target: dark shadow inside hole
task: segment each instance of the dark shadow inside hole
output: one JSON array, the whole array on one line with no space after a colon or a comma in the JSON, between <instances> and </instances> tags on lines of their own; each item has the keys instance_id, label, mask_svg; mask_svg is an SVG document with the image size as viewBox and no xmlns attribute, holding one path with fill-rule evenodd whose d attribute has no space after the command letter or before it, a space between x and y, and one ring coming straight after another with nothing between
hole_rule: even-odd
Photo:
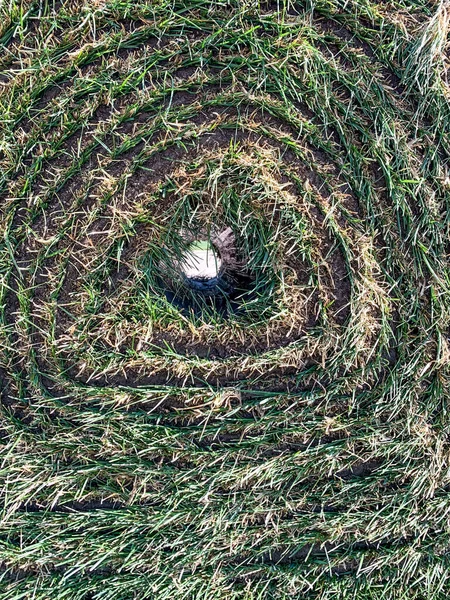
<instances>
[{"instance_id":1,"label":"dark shadow inside hole","mask_svg":"<svg viewBox=\"0 0 450 600\"><path fill-rule=\"evenodd\" d=\"M161 282L167 300L186 316L193 315L200 316L205 312L213 311L225 317L239 312L245 304L255 298L255 284L254 279L245 267L245 261L238 258L235 246L235 238L231 228L227 228L219 234L214 236L209 240L198 240L191 244L189 254L171 265L171 270L176 274L171 282L169 276Z\"/></svg>"},{"instance_id":2,"label":"dark shadow inside hole","mask_svg":"<svg viewBox=\"0 0 450 600\"><path fill-rule=\"evenodd\" d=\"M240 277L239 280L231 281L222 277L216 277L206 281L199 279L190 279L186 284L186 289L173 290L167 287L164 292L168 301L177 308L186 316L193 314L199 316L209 309L225 317L233 314L237 314L246 302L250 302L255 296L253 289L253 282L251 278Z\"/></svg>"}]
</instances>

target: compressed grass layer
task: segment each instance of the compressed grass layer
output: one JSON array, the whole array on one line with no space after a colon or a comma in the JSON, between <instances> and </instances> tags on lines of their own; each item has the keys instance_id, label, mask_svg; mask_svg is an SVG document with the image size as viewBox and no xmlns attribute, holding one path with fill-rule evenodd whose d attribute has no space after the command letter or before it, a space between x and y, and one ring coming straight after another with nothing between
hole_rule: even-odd
<instances>
[{"instance_id":1,"label":"compressed grass layer","mask_svg":"<svg viewBox=\"0 0 450 600\"><path fill-rule=\"evenodd\" d=\"M360 0L279 3L140 1L47 3L22 1L0 8L0 228L0 420L0 599L288 599L448 598L449 496L447 400L449 396L449 117L446 52L449 11L446 3ZM194 243L216 238L224 268L221 305L185 285L182 303L173 300L183 284L178 267Z\"/></svg>"}]
</instances>

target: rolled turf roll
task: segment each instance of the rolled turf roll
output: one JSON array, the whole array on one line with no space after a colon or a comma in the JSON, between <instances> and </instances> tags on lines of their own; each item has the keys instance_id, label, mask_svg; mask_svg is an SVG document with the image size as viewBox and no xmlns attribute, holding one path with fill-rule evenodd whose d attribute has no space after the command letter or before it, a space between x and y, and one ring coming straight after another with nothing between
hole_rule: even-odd
<instances>
[{"instance_id":1,"label":"rolled turf roll","mask_svg":"<svg viewBox=\"0 0 450 600\"><path fill-rule=\"evenodd\" d=\"M195 2L113 0L57 3L15 2L1 9L0 42L0 296L0 494L1 498L0 599L291 599L448 598L449 491L447 399L449 395L449 115L445 52L449 10L445 3L408 2ZM200 249L213 254L216 272L196 276L188 257Z\"/></svg>"}]
</instances>

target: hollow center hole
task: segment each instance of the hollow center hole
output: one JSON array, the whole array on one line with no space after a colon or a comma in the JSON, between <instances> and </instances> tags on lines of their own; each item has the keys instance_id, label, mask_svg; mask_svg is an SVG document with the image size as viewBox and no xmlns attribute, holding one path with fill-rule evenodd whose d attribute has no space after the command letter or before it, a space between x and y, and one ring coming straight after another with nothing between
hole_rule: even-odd
<instances>
[{"instance_id":1,"label":"hollow center hole","mask_svg":"<svg viewBox=\"0 0 450 600\"><path fill-rule=\"evenodd\" d=\"M222 262L217 252L209 240L194 241L189 247L188 251L183 259L180 266L183 273L188 279L203 280L208 280L218 277Z\"/></svg>"}]
</instances>

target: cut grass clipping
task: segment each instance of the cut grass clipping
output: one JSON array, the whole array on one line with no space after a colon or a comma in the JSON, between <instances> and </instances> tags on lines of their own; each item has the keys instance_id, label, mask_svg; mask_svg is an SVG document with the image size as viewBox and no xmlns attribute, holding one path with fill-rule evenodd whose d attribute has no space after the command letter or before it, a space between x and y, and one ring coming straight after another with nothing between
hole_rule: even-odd
<instances>
[{"instance_id":1,"label":"cut grass clipping","mask_svg":"<svg viewBox=\"0 0 450 600\"><path fill-rule=\"evenodd\" d=\"M10 0L0 4L0 388L0 600L178 600L447 599L449 595L450 500L449 395L449 274L450 124L447 39L450 17L449 3L417 0L272 2L86 0L65 2ZM206 269L205 251L216 263Z\"/></svg>"}]
</instances>

